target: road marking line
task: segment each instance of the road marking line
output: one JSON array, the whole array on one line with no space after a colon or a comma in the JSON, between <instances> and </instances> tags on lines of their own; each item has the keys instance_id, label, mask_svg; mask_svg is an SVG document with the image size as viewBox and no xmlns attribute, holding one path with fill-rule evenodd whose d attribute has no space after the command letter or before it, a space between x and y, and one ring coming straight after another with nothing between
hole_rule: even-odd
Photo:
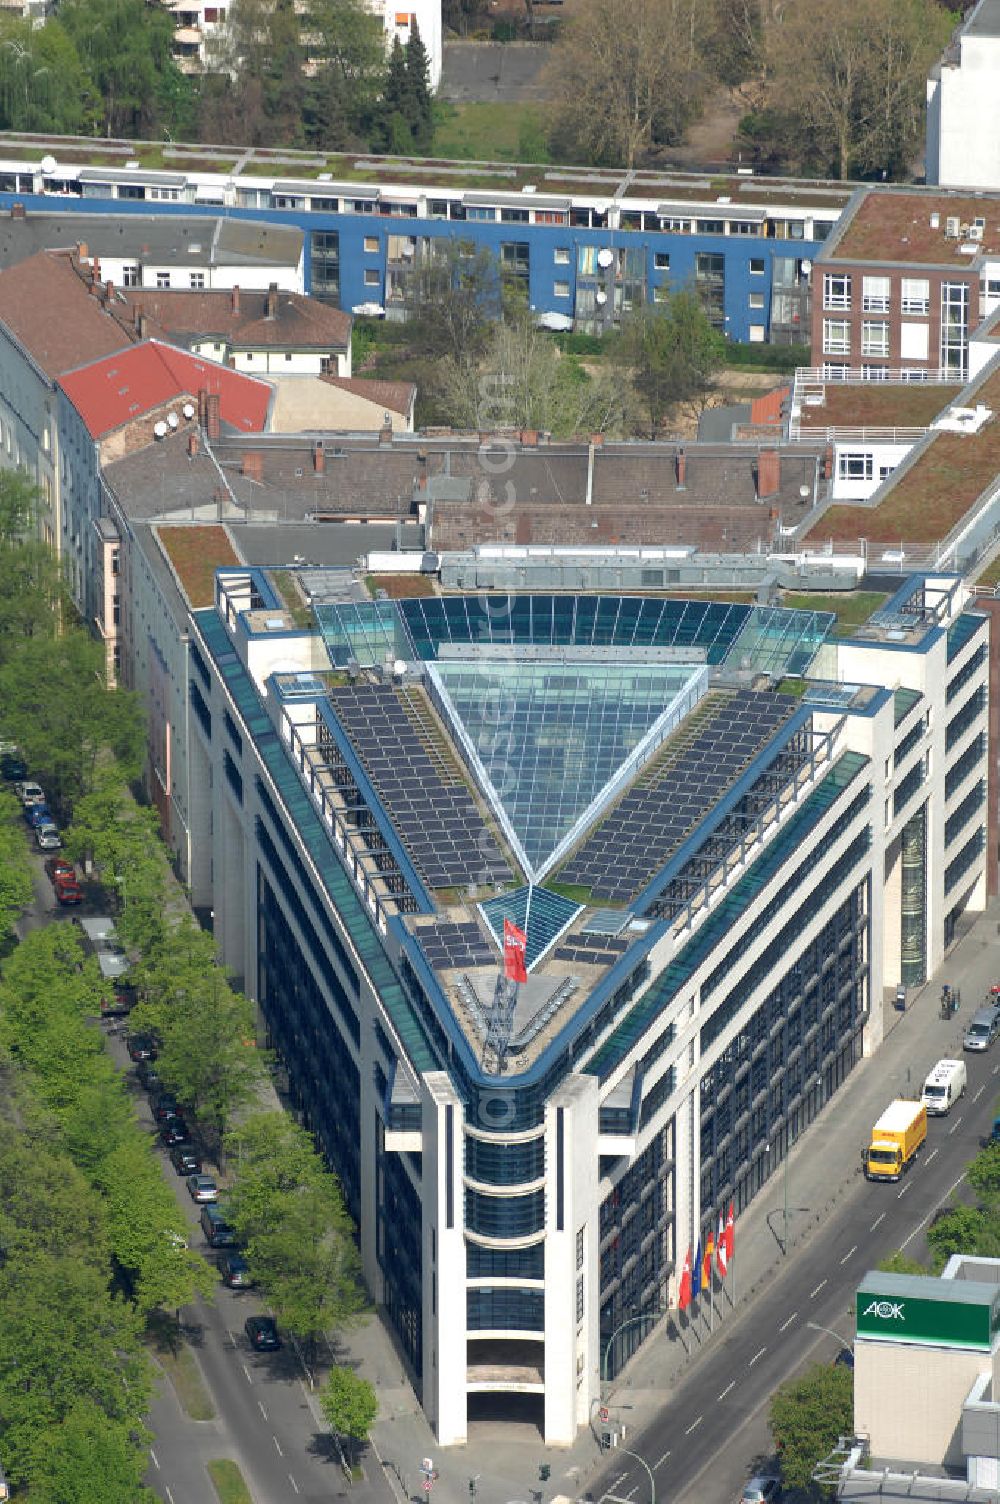
<instances>
[{"instance_id":1,"label":"road marking line","mask_svg":"<svg viewBox=\"0 0 1000 1504\"><path fill-rule=\"evenodd\" d=\"M965 1177L964 1174L959 1176L949 1189L945 1194L946 1197L962 1183Z\"/></svg>"},{"instance_id":2,"label":"road marking line","mask_svg":"<svg viewBox=\"0 0 1000 1504\"><path fill-rule=\"evenodd\" d=\"M797 1312L793 1312L779 1328L779 1332L784 1332L792 1323L797 1317Z\"/></svg>"},{"instance_id":3,"label":"road marking line","mask_svg":"<svg viewBox=\"0 0 1000 1504\"><path fill-rule=\"evenodd\" d=\"M696 1420L685 1432L685 1436L690 1435L701 1423L703 1417L699 1416Z\"/></svg>"},{"instance_id":4,"label":"road marking line","mask_svg":"<svg viewBox=\"0 0 1000 1504\"><path fill-rule=\"evenodd\" d=\"M917 1225L900 1246L900 1251L904 1250L909 1243L917 1234L937 1209L941 1206L964 1179L964 1175L958 1178L944 1194L936 1205Z\"/></svg>"},{"instance_id":5,"label":"road marking line","mask_svg":"<svg viewBox=\"0 0 1000 1504\"><path fill-rule=\"evenodd\" d=\"M283 1452L277 1437L273 1435L272 1438L273 1441L279 1456L284 1456Z\"/></svg>"},{"instance_id":6,"label":"road marking line","mask_svg":"<svg viewBox=\"0 0 1000 1504\"><path fill-rule=\"evenodd\" d=\"M248 1383L252 1385L252 1377L248 1369L246 1364L242 1364L243 1370Z\"/></svg>"},{"instance_id":7,"label":"road marking line","mask_svg":"<svg viewBox=\"0 0 1000 1504\"><path fill-rule=\"evenodd\" d=\"M299 1494L300 1492L299 1488L292 1474L288 1474L289 1480L293 1489L296 1494Z\"/></svg>"},{"instance_id":8,"label":"road marking line","mask_svg":"<svg viewBox=\"0 0 1000 1504\"><path fill-rule=\"evenodd\" d=\"M717 1397L719 1401L725 1398L732 1390L735 1386L735 1381L731 1381L721 1393Z\"/></svg>"},{"instance_id":9,"label":"road marking line","mask_svg":"<svg viewBox=\"0 0 1000 1504\"><path fill-rule=\"evenodd\" d=\"M623 1481L628 1477L627 1473L623 1472L615 1477L611 1482L608 1496L610 1497L610 1490L614 1489Z\"/></svg>"},{"instance_id":10,"label":"road marking line","mask_svg":"<svg viewBox=\"0 0 1000 1504\"><path fill-rule=\"evenodd\" d=\"M657 1470L671 1455L671 1451L667 1451L659 1458L657 1462L653 1464L653 1471Z\"/></svg>"},{"instance_id":11,"label":"road marking line","mask_svg":"<svg viewBox=\"0 0 1000 1504\"><path fill-rule=\"evenodd\" d=\"M626 1501L631 1501L638 1491L639 1486L637 1483L624 1497Z\"/></svg>"},{"instance_id":12,"label":"road marking line","mask_svg":"<svg viewBox=\"0 0 1000 1504\"><path fill-rule=\"evenodd\" d=\"M885 1211L879 1215L879 1217L871 1224L870 1231L874 1231L878 1226L885 1216Z\"/></svg>"},{"instance_id":13,"label":"road marking line","mask_svg":"<svg viewBox=\"0 0 1000 1504\"><path fill-rule=\"evenodd\" d=\"M983 1094L985 1090L985 1086L981 1086L972 1099L973 1103L979 1100L979 1099Z\"/></svg>"},{"instance_id":14,"label":"road marking line","mask_svg":"<svg viewBox=\"0 0 1000 1504\"><path fill-rule=\"evenodd\" d=\"M814 1298L826 1284L828 1280L824 1279L810 1293L810 1298Z\"/></svg>"},{"instance_id":15,"label":"road marking line","mask_svg":"<svg viewBox=\"0 0 1000 1504\"><path fill-rule=\"evenodd\" d=\"M150 1447L150 1456L157 1470L160 1470L160 1464L154 1450Z\"/></svg>"},{"instance_id":16,"label":"road marking line","mask_svg":"<svg viewBox=\"0 0 1000 1504\"><path fill-rule=\"evenodd\" d=\"M258 1400L258 1406L263 1417L266 1421L268 1418L267 1412L264 1405L262 1401Z\"/></svg>"},{"instance_id":17,"label":"road marking line","mask_svg":"<svg viewBox=\"0 0 1000 1504\"><path fill-rule=\"evenodd\" d=\"M169 1504L174 1504L174 1501L172 1493L169 1487L165 1485L165 1493Z\"/></svg>"},{"instance_id":18,"label":"road marking line","mask_svg":"<svg viewBox=\"0 0 1000 1504\"><path fill-rule=\"evenodd\" d=\"M227 1327L226 1326L226 1332L230 1343L233 1348L236 1349L238 1344L235 1336L232 1330Z\"/></svg>"},{"instance_id":19,"label":"road marking line","mask_svg":"<svg viewBox=\"0 0 1000 1504\"><path fill-rule=\"evenodd\" d=\"M949 1129L949 1135L954 1133L960 1125L962 1121L961 1117L955 1120L955 1121Z\"/></svg>"},{"instance_id":20,"label":"road marking line","mask_svg":"<svg viewBox=\"0 0 1000 1504\"><path fill-rule=\"evenodd\" d=\"M760 1349L749 1362L748 1367L752 1367L767 1350L765 1346Z\"/></svg>"},{"instance_id":21,"label":"road marking line","mask_svg":"<svg viewBox=\"0 0 1000 1504\"><path fill-rule=\"evenodd\" d=\"M910 1182L907 1182L897 1194L897 1199L901 1199L903 1195L906 1194L910 1187Z\"/></svg>"},{"instance_id":22,"label":"road marking line","mask_svg":"<svg viewBox=\"0 0 1000 1504\"><path fill-rule=\"evenodd\" d=\"M841 1265L845 1264L853 1255L857 1250L857 1245L853 1245L852 1247L844 1257L840 1261Z\"/></svg>"},{"instance_id":23,"label":"road marking line","mask_svg":"<svg viewBox=\"0 0 1000 1504\"><path fill-rule=\"evenodd\" d=\"M927 1157L924 1164L929 1164L932 1159L938 1154L939 1150L936 1147Z\"/></svg>"},{"instance_id":24,"label":"road marking line","mask_svg":"<svg viewBox=\"0 0 1000 1504\"><path fill-rule=\"evenodd\" d=\"M997 1075L1000 1070L1000 1066L995 1065L992 1069L992 1074Z\"/></svg>"}]
</instances>

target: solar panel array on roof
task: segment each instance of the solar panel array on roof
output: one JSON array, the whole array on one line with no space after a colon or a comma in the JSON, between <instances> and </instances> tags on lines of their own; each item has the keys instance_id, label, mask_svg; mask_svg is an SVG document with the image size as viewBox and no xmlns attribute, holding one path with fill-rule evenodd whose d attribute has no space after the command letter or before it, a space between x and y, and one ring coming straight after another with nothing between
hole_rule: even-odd
<instances>
[{"instance_id":1,"label":"solar panel array on roof","mask_svg":"<svg viewBox=\"0 0 1000 1504\"><path fill-rule=\"evenodd\" d=\"M584 931L572 935L552 953L554 959L593 965L603 965L610 964L626 951L630 942L626 937L589 934Z\"/></svg>"},{"instance_id":2,"label":"solar panel array on roof","mask_svg":"<svg viewBox=\"0 0 1000 1504\"><path fill-rule=\"evenodd\" d=\"M428 888L452 887L470 882L506 882L511 872L493 835L460 774L425 703L415 693L386 685L360 685L331 691L330 703Z\"/></svg>"},{"instance_id":3,"label":"solar panel array on roof","mask_svg":"<svg viewBox=\"0 0 1000 1504\"><path fill-rule=\"evenodd\" d=\"M791 716L796 706L789 698L765 692L738 691L726 695L693 716L639 780L561 869L559 882L588 887L595 897L626 903L654 875L749 766L757 754Z\"/></svg>"},{"instance_id":4,"label":"solar panel array on roof","mask_svg":"<svg viewBox=\"0 0 1000 1504\"><path fill-rule=\"evenodd\" d=\"M483 935L475 921L460 922L440 921L432 925L421 925L415 932L427 960L434 969L441 970L498 965L498 952Z\"/></svg>"}]
</instances>

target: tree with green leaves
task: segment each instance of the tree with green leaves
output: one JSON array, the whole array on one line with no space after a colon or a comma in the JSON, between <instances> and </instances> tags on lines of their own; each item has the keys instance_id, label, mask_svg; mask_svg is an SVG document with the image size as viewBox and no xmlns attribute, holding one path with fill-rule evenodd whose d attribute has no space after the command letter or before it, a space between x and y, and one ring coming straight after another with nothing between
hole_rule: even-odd
<instances>
[{"instance_id":1,"label":"tree with green leaves","mask_svg":"<svg viewBox=\"0 0 1000 1504\"><path fill-rule=\"evenodd\" d=\"M712 326L697 294L692 289L681 289L671 295L665 304L647 305L634 311L623 324L617 350L618 362L631 373L634 384L647 412L650 438L658 437L665 416L677 405L703 402L724 359L724 339Z\"/></svg>"},{"instance_id":2,"label":"tree with green leaves","mask_svg":"<svg viewBox=\"0 0 1000 1504\"><path fill-rule=\"evenodd\" d=\"M331 1372L327 1381L318 1394L319 1403L324 1416L334 1432L348 1439L353 1465L355 1444L366 1442L378 1413L378 1402L375 1390L371 1383L351 1370L337 1366Z\"/></svg>"},{"instance_id":3,"label":"tree with green leaves","mask_svg":"<svg viewBox=\"0 0 1000 1504\"><path fill-rule=\"evenodd\" d=\"M58 628L65 592L59 566L51 549L38 534L42 498L37 488L22 471L0 469L0 667L26 642L35 639L51 640ZM5 712L0 731L7 736Z\"/></svg>"},{"instance_id":4,"label":"tree with green leaves","mask_svg":"<svg viewBox=\"0 0 1000 1504\"><path fill-rule=\"evenodd\" d=\"M878 1270L888 1273L910 1275L926 1275L929 1271L919 1261L897 1250L879 1260L876 1266Z\"/></svg>"},{"instance_id":5,"label":"tree with green leaves","mask_svg":"<svg viewBox=\"0 0 1000 1504\"><path fill-rule=\"evenodd\" d=\"M327 151L364 145L377 114L386 68L382 20L359 0L309 0L306 22L311 75L307 80L304 106L306 131L310 144Z\"/></svg>"},{"instance_id":6,"label":"tree with green leaves","mask_svg":"<svg viewBox=\"0 0 1000 1504\"><path fill-rule=\"evenodd\" d=\"M380 146L383 150L400 155L412 154L414 147L408 108L408 80L405 54L398 34L393 37L385 78L378 133Z\"/></svg>"},{"instance_id":7,"label":"tree with green leaves","mask_svg":"<svg viewBox=\"0 0 1000 1504\"><path fill-rule=\"evenodd\" d=\"M157 1504L158 1496L141 1482L148 1467L148 1432L118 1420L112 1420L89 1396L80 1396L59 1424L41 1431L32 1452L30 1494L31 1504L92 1504L99 1499L102 1504Z\"/></svg>"},{"instance_id":8,"label":"tree with green leaves","mask_svg":"<svg viewBox=\"0 0 1000 1504\"><path fill-rule=\"evenodd\" d=\"M414 15L411 20L410 36L405 49L405 65L403 110L415 149L420 154L430 153L434 133L433 100L430 84L430 61L418 27L417 19Z\"/></svg>"},{"instance_id":9,"label":"tree with green leaves","mask_svg":"<svg viewBox=\"0 0 1000 1504\"><path fill-rule=\"evenodd\" d=\"M115 763L96 769L92 789L75 802L72 823L65 834L65 850L74 860L94 863L104 885L116 893L121 912L118 927L123 939L145 952L153 952L163 935L167 917L165 911L166 873L165 853L159 838L159 821L155 810L136 804Z\"/></svg>"},{"instance_id":10,"label":"tree with green leaves","mask_svg":"<svg viewBox=\"0 0 1000 1504\"><path fill-rule=\"evenodd\" d=\"M983 1147L968 1167L966 1178L977 1193L984 1204L996 1212L1000 1210L1000 1144L991 1142Z\"/></svg>"},{"instance_id":11,"label":"tree with green leaves","mask_svg":"<svg viewBox=\"0 0 1000 1504\"><path fill-rule=\"evenodd\" d=\"M61 0L58 16L59 23L74 45L86 74L92 81L103 105L102 134L110 136L148 136L157 134L164 124L170 124L165 105L184 93L185 85L172 55L174 20L167 9L147 6L143 0Z\"/></svg>"},{"instance_id":12,"label":"tree with green leaves","mask_svg":"<svg viewBox=\"0 0 1000 1504\"><path fill-rule=\"evenodd\" d=\"M100 101L71 38L57 19L51 17L39 26L8 14L0 20L0 126L8 130L73 134L91 132L100 121Z\"/></svg>"},{"instance_id":13,"label":"tree with green leaves","mask_svg":"<svg viewBox=\"0 0 1000 1504\"><path fill-rule=\"evenodd\" d=\"M996 1258L1000 1256L1000 1219L982 1207L960 1204L947 1210L936 1219L927 1231L927 1241L931 1248L936 1270L942 1269L952 1255L956 1253Z\"/></svg>"},{"instance_id":14,"label":"tree with green leaves","mask_svg":"<svg viewBox=\"0 0 1000 1504\"><path fill-rule=\"evenodd\" d=\"M137 695L120 688L107 687L104 648L80 628L68 628L55 639L26 638L0 667L0 695L6 732L18 743L46 791L50 805L62 820L67 820L78 800L96 786L99 769L108 758L113 759L123 780L138 775L144 752L144 721Z\"/></svg>"},{"instance_id":15,"label":"tree with green leaves","mask_svg":"<svg viewBox=\"0 0 1000 1504\"><path fill-rule=\"evenodd\" d=\"M18 801L5 789L0 789L0 956L10 941L13 924L32 900L33 893L31 874Z\"/></svg>"},{"instance_id":16,"label":"tree with green leaves","mask_svg":"<svg viewBox=\"0 0 1000 1504\"><path fill-rule=\"evenodd\" d=\"M780 1458L782 1477L786 1487L805 1490L810 1488L815 1467L830 1454L840 1436L853 1432L853 1374L846 1366L814 1365L803 1377L791 1380L780 1386L771 1401L769 1425Z\"/></svg>"}]
</instances>

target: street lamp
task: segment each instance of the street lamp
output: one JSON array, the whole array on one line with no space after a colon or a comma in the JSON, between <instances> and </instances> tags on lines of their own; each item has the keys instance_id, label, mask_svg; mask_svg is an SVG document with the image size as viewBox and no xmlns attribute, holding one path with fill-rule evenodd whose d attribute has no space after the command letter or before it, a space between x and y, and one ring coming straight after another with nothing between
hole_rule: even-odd
<instances>
[{"instance_id":1,"label":"street lamp","mask_svg":"<svg viewBox=\"0 0 1000 1504\"><path fill-rule=\"evenodd\" d=\"M622 1446L618 1446L617 1450L625 1455L629 1456L639 1463L645 1470L649 1479L651 1491L651 1495L650 1504L656 1504L655 1478L649 1464L638 1454Z\"/></svg>"},{"instance_id":2,"label":"street lamp","mask_svg":"<svg viewBox=\"0 0 1000 1504\"><path fill-rule=\"evenodd\" d=\"M614 1329L605 1346L601 1367L601 1381L603 1387L608 1381L608 1367L612 1345L617 1337L630 1326L645 1321L657 1321L663 1313L662 1307L658 1307L655 1311L636 1314L627 1318Z\"/></svg>"}]
</instances>

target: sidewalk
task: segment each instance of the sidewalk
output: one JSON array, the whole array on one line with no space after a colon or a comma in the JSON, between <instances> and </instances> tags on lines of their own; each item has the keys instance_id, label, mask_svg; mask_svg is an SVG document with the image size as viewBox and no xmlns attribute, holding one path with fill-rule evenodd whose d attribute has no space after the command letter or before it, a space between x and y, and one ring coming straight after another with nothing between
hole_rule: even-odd
<instances>
[{"instance_id":1,"label":"sidewalk","mask_svg":"<svg viewBox=\"0 0 1000 1504\"><path fill-rule=\"evenodd\" d=\"M917 1093L935 1060L961 1052L961 1038L968 1021L991 984L1000 978L1000 901L994 900L953 945L939 976L910 996L905 1014L892 1009L892 989L887 993L884 1043L875 1055L861 1062L792 1151L787 1166L789 1247L797 1250L812 1238L832 1208L858 1183L860 1152L871 1124L894 1095ZM468 1446L443 1450L435 1442L381 1323L374 1319L343 1337L349 1360L376 1386L380 1409L373 1435L376 1452L400 1500L424 1493L419 1460L431 1456L439 1475L431 1494L437 1504L470 1504L469 1478L476 1477L476 1504L527 1504L533 1494L581 1496L603 1460L591 1431L583 1430L571 1448L545 1448L534 1426L474 1424ZM780 1167L736 1225L736 1253L726 1287L737 1292L735 1310L716 1292L714 1334L708 1335L707 1317L693 1328L704 1335L687 1354L669 1320L646 1342L616 1382L608 1403L635 1437L708 1346L729 1334L763 1284L780 1273L785 1171ZM939 1016L940 987L944 979L961 990L962 1006L956 1019L945 1023ZM549 1463L552 1477L543 1491L537 1474L540 1462Z\"/></svg>"}]
</instances>

